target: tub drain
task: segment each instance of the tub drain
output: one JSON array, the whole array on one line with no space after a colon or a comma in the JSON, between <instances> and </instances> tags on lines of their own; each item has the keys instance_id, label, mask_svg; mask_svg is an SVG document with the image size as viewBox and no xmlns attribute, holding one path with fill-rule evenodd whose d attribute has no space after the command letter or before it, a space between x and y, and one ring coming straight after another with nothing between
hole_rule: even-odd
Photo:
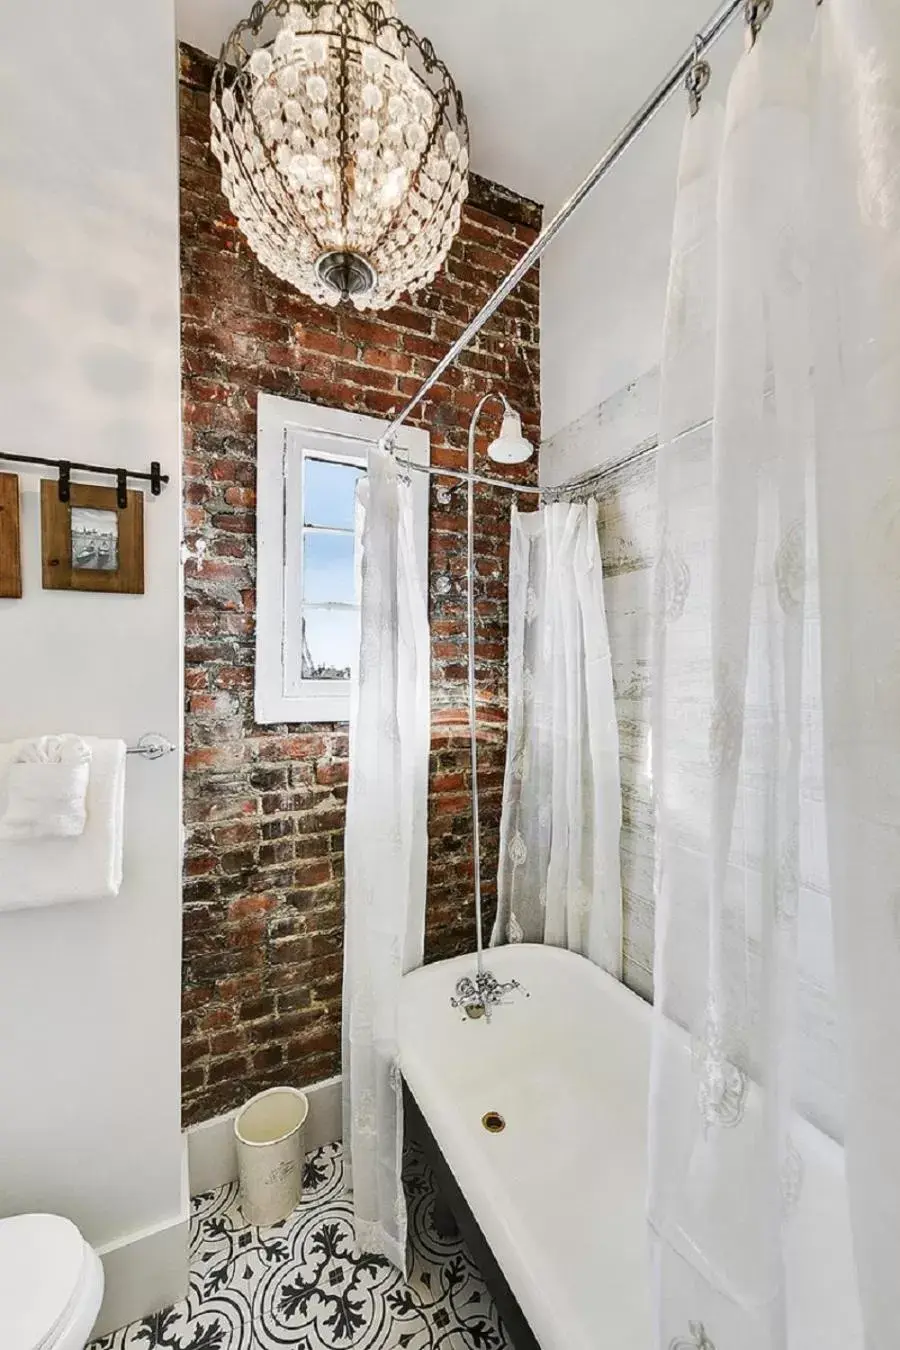
<instances>
[{"instance_id":1,"label":"tub drain","mask_svg":"<svg viewBox=\"0 0 900 1350\"><path fill-rule=\"evenodd\" d=\"M506 1125L505 1119L497 1111L488 1111L482 1118L482 1123L484 1127L488 1132L496 1134L501 1132L505 1129Z\"/></svg>"}]
</instances>

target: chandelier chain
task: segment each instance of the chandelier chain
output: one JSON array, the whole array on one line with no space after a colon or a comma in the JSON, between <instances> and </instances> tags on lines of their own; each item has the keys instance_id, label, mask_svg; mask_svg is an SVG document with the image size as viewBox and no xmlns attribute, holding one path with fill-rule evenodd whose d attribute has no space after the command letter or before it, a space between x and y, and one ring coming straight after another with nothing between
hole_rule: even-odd
<instances>
[{"instance_id":1,"label":"chandelier chain","mask_svg":"<svg viewBox=\"0 0 900 1350\"><path fill-rule=\"evenodd\" d=\"M350 21L349 5L343 0L339 0L340 54L338 97L339 144L340 166L341 224L345 232L347 227L348 203L347 185L349 128L348 124L349 116L348 96L349 76L349 47L348 36Z\"/></svg>"}]
</instances>

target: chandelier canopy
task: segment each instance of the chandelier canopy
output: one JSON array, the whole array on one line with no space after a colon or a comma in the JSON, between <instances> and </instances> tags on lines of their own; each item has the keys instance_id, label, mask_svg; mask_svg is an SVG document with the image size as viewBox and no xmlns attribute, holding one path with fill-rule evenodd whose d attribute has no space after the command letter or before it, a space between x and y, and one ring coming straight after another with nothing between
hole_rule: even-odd
<instances>
[{"instance_id":1,"label":"chandelier canopy","mask_svg":"<svg viewBox=\"0 0 900 1350\"><path fill-rule=\"evenodd\" d=\"M468 130L462 98L448 71L430 46L397 17L394 0L272 0L257 4L226 40L212 82L211 147L221 166L223 190L248 242L264 266L315 300L332 306L347 298L359 309L385 309L435 278L458 230L468 187Z\"/></svg>"}]
</instances>

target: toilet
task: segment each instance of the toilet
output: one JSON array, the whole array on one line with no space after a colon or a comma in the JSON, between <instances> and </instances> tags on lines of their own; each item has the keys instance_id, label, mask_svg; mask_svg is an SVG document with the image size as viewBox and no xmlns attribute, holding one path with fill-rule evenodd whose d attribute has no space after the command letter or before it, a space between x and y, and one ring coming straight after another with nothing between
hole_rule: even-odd
<instances>
[{"instance_id":1,"label":"toilet","mask_svg":"<svg viewBox=\"0 0 900 1350\"><path fill-rule=\"evenodd\" d=\"M4 1350L85 1350L101 1304L104 1283L103 1268L95 1251L87 1244L75 1224L62 1217L44 1214L27 1214L0 1220L0 1347Z\"/></svg>"}]
</instances>

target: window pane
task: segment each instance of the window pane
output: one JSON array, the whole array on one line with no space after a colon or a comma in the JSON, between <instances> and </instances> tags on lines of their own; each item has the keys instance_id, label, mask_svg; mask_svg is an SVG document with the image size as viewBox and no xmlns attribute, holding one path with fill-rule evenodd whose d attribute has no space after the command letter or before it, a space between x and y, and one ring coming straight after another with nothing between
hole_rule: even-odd
<instances>
[{"instance_id":1,"label":"window pane","mask_svg":"<svg viewBox=\"0 0 900 1350\"><path fill-rule=\"evenodd\" d=\"M354 521L356 484L365 471L355 466L322 460L307 456L305 460L304 483L304 524L354 530Z\"/></svg>"},{"instance_id":2,"label":"window pane","mask_svg":"<svg viewBox=\"0 0 900 1350\"><path fill-rule=\"evenodd\" d=\"M305 609L303 619L302 678L308 680L349 680L351 665L356 660L359 646L359 616L357 611L338 611Z\"/></svg>"},{"instance_id":3,"label":"window pane","mask_svg":"<svg viewBox=\"0 0 900 1350\"><path fill-rule=\"evenodd\" d=\"M355 591L354 540L353 535L335 534L308 529L304 533L303 582L303 598L306 603L339 603L354 604L357 598Z\"/></svg>"}]
</instances>

